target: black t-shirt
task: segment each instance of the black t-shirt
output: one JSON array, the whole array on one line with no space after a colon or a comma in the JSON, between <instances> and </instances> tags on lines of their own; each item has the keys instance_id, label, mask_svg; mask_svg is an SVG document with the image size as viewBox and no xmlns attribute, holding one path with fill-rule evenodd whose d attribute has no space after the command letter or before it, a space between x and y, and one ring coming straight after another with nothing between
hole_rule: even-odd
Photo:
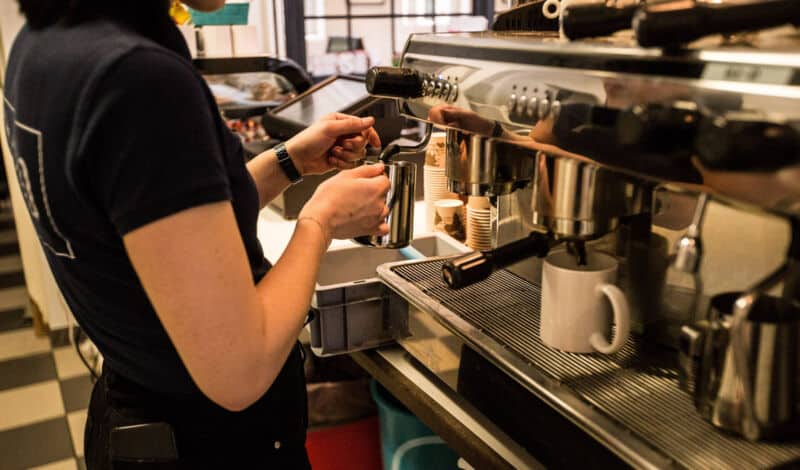
<instances>
[{"instance_id":1,"label":"black t-shirt","mask_svg":"<svg viewBox=\"0 0 800 470\"><path fill-rule=\"evenodd\" d=\"M108 365L116 372L155 391L174 394L198 392L147 297L125 251L121 237L139 227L188 208L217 201L231 201L256 283L270 269L256 235L259 202L256 187L246 168L241 143L224 125L208 87L193 67L184 41L166 14L160 14L139 29L120 21L97 19L71 27L53 26L37 32L24 27L15 42L9 58L5 102L6 128L20 186L56 280L78 322L100 349ZM233 316L238 312L222 310L218 315Z\"/></svg>"}]
</instances>

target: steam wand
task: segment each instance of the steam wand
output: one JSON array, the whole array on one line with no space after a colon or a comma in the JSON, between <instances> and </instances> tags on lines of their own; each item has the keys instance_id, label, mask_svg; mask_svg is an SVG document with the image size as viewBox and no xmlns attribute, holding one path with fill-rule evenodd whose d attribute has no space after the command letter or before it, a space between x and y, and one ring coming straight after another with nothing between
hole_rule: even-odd
<instances>
[{"instance_id":1,"label":"steam wand","mask_svg":"<svg viewBox=\"0 0 800 470\"><path fill-rule=\"evenodd\" d=\"M393 143L386 146L379 156L378 160L383 163L388 163L396 156L402 153L417 153L425 150L429 143L432 135L433 125L426 122L421 141L414 145L408 146L404 146Z\"/></svg>"}]
</instances>

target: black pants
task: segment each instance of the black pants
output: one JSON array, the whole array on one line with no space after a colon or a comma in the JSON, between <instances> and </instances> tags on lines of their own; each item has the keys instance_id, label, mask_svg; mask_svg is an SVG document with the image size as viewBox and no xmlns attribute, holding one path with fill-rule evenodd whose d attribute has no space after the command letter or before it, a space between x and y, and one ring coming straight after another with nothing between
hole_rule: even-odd
<instances>
[{"instance_id":1,"label":"black pants","mask_svg":"<svg viewBox=\"0 0 800 470\"><path fill-rule=\"evenodd\" d=\"M270 390L252 406L241 412L230 412L216 405L201 394L174 396L157 393L130 381L105 367L92 392L85 433L85 457L88 470L153 469L243 468L264 469L311 469L305 449L305 432L307 424L306 393L301 354L298 347L292 353ZM112 463L110 447L111 429L132 425L165 422L172 428L177 447L178 461L155 464L134 464L116 461Z\"/></svg>"}]
</instances>

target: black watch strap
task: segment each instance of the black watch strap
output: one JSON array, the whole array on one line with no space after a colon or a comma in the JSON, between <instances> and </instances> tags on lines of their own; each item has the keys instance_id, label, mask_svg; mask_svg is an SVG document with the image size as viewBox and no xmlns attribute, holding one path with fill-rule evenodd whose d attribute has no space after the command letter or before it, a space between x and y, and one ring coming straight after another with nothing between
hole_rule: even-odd
<instances>
[{"instance_id":1,"label":"black watch strap","mask_svg":"<svg viewBox=\"0 0 800 470\"><path fill-rule=\"evenodd\" d=\"M280 167L292 184L297 184L303 179L297 168L294 164L286 148L285 144L279 144L275 149L275 151Z\"/></svg>"},{"instance_id":2,"label":"black watch strap","mask_svg":"<svg viewBox=\"0 0 800 470\"><path fill-rule=\"evenodd\" d=\"M496 138L502 137L504 134L504 129L499 121L495 121L494 124L492 132L491 137Z\"/></svg>"}]
</instances>

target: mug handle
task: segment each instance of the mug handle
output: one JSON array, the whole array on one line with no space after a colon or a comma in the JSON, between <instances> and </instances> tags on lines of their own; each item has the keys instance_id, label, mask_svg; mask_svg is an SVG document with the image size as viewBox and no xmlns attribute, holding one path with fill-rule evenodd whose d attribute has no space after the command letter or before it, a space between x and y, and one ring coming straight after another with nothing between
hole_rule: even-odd
<instances>
[{"instance_id":1,"label":"mug handle","mask_svg":"<svg viewBox=\"0 0 800 470\"><path fill-rule=\"evenodd\" d=\"M620 350L626 343L630 333L630 311L628 303L624 293L615 285L611 284L601 284L596 287L596 291L605 295L611 304L613 312L614 322L616 329L613 342L609 343L602 333L598 332L593 333L590 338L590 343L595 350L604 354L612 354Z\"/></svg>"}]
</instances>

